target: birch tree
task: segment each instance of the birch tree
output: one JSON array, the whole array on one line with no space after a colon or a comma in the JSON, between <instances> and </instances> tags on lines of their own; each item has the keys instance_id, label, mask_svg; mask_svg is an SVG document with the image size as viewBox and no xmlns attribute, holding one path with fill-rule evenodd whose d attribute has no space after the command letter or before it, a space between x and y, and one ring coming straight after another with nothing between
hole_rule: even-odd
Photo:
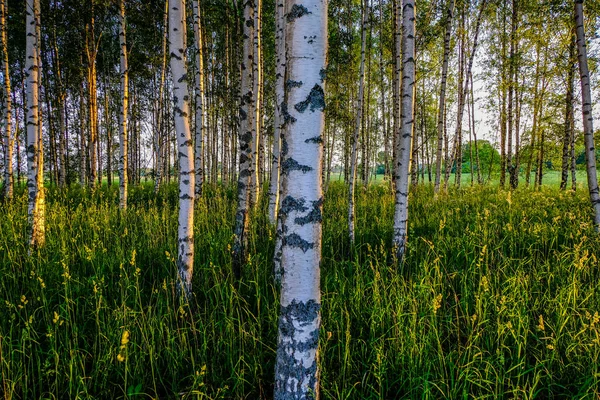
<instances>
[{"instance_id":1,"label":"birch tree","mask_svg":"<svg viewBox=\"0 0 600 400\"><path fill-rule=\"evenodd\" d=\"M269 190L269 220L272 224L276 224L279 204L280 173L280 155L281 139L284 127L284 120L282 110L284 103L284 88L286 64L284 28L285 20L285 0L277 0L276 7L276 30L275 35L276 67L275 90L274 134L272 156L272 163Z\"/></svg>"},{"instance_id":2,"label":"birch tree","mask_svg":"<svg viewBox=\"0 0 600 400\"><path fill-rule=\"evenodd\" d=\"M121 209L126 209L127 205L127 184L128 152L127 127L128 105L128 64L126 38L125 11L124 0L120 0L119 5L119 27L120 49L121 98L121 106L119 118L120 142L119 171L120 202L119 204Z\"/></svg>"},{"instance_id":3,"label":"birch tree","mask_svg":"<svg viewBox=\"0 0 600 400\"><path fill-rule=\"evenodd\" d=\"M414 107L415 85L415 4L414 0L402 0L402 66L400 124L400 136L398 140L398 156L396 177L394 224L394 231L393 244L398 263L402 264L405 253L408 230L408 183L412 136L414 129Z\"/></svg>"},{"instance_id":4,"label":"birch tree","mask_svg":"<svg viewBox=\"0 0 600 400\"><path fill-rule=\"evenodd\" d=\"M442 152L444 132L445 104L446 106L446 90L448 66L450 51L450 37L452 29L453 12L454 10L455 0L448 0L448 10L446 20L446 27L444 43L444 48L440 91L437 126L438 140L436 159L436 169L434 189L435 193L438 193L440 187L442 159Z\"/></svg>"},{"instance_id":5,"label":"birch tree","mask_svg":"<svg viewBox=\"0 0 600 400\"><path fill-rule=\"evenodd\" d=\"M282 250L283 276L281 288L278 343L275 373L275 387L274 400L319 398L317 359L320 321L320 284L322 189L322 136L324 132L324 84L325 58L327 46L327 0L296 0L288 2L289 8L286 19L286 42L288 46L288 75L287 96L289 116L288 132L282 145L288 151L282 152L282 171L285 196L281 204L284 237Z\"/></svg>"},{"instance_id":6,"label":"birch tree","mask_svg":"<svg viewBox=\"0 0 600 400\"><path fill-rule=\"evenodd\" d=\"M582 98L582 108L584 132L584 141L588 183L590 198L594 211L594 223L596 231L600 231L600 200L596 167L596 156L595 152L592 107L589 73L587 58L587 48L584 27L583 0L575 0L575 17L577 49L581 86Z\"/></svg>"},{"instance_id":7,"label":"birch tree","mask_svg":"<svg viewBox=\"0 0 600 400\"><path fill-rule=\"evenodd\" d=\"M248 206L251 186L252 164L253 151L252 144L254 124L254 104L252 58L254 11L254 3L250 0L246 0L244 4L244 21L242 25L243 39L243 51L241 68L240 101L240 107L239 116L240 120L239 137L239 162L237 211L235 219L232 264L234 274L238 280L241 275L241 266L245 257L245 245L248 226Z\"/></svg>"},{"instance_id":8,"label":"birch tree","mask_svg":"<svg viewBox=\"0 0 600 400\"><path fill-rule=\"evenodd\" d=\"M179 275L178 288L179 294L189 299L192 293L192 281L194 254L193 219L194 201L194 158L189 120L189 99L186 62L185 33L185 0L169 0L169 48L173 87L174 119L177 142L179 167L179 205L178 228L178 255L177 262Z\"/></svg>"},{"instance_id":9,"label":"birch tree","mask_svg":"<svg viewBox=\"0 0 600 400\"><path fill-rule=\"evenodd\" d=\"M359 71L359 90L357 100L354 132L352 142L351 161L351 169L349 177L349 199L348 220L350 241L353 244L355 240L354 221L355 214L354 199L355 182L356 178L357 162L357 148L363 113L364 90L365 70L366 36L367 22L366 24L367 14L365 0L363 0L362 6L361 39L361 57ZM362 161L364 166L365 160Z\"/></svg>"},{"instance_id":10,"label":"birch tree","mask_svg":"<svg viewBox=\"0 0 600 400\"><path fill-rule=\"evenodd\" d=\"M12 130L12 115L11 86L9 68L7 30L7 0L0 0L0 32L2 43L4 83L4 95L3 104L5 133L4 142L4 169L5 167L4 185L5 195L7 199L12 199L13 195L13 160L14 134Z\"/></svg>"},{"instance_id":11,"label":"birch tree","mask_svg":"<svg viewBox=\"0 0 600 400\"><path fill-rule=\"evenodd\" d=\"M203 43L200 10L200 2L197 0L192 1L193 15L193 20L195 47L195 61L196 65L195 72L195 137L194 141L195 145L195 195L199 197L202 193L203 175L202 156L204 116L204 88Z\"/></svg>"},{"instance_id":12,"label":"birch tree","mask_svg":"<svg viewBox=\"0 0 600 400\"><path fill-rule=\"evenodd\" d=\"M39 40L38 29L40 22L39 0L27 0L26 7L26 52L25 69L27 89L26 95L27 107L27 143L28 177L27 181L28 195L28 216L30 228L30 237L29 242L31 247L43 246L45 239L45 228L43 174L43 163L40 132L39 125Z\"/></svg>"}]
</instances>

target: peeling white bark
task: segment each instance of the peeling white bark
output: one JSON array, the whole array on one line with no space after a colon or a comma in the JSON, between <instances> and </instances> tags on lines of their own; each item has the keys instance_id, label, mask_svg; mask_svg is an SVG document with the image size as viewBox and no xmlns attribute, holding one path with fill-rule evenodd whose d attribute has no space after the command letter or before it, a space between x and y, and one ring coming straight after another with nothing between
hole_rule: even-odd
<instances>
[{"instance_id":1,"label":"peeling white bark","mask_svg":"<svg viewBox=\"0 0 600 400\"><path fill-rule=\"evenodd\" d=\"M327 47L327 0L299 0L290 2L286 18L286 42L288 46L288 78L286 82L287 98L287 133L282 144L282 169L285 197L281 200L282 230L283 234L282 263L284 271L281 288L279 330L275 377L275 400L319 398L317 357L320 320L320 283L322 188L322 164L325 98L324 93L325 65L325 55Z\"/></svg>"}]
</instances>

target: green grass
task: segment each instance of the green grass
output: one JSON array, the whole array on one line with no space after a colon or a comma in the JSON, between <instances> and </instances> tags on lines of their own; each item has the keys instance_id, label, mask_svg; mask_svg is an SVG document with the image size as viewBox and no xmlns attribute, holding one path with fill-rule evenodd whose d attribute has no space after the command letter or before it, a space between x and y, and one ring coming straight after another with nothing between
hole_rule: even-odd
<instances>
[{"instance_id":1,"label":"green grass","mask_svg":"<svg viewBox=\"0 0 600 400\"><path fill-rule=\"evenodd\" d=\"M388 249L392 232L393 197L386 184L357 189L356 246L349 246L346 220L347 188L335 181L328 191L324 207L322 282L322 327L320 341L321 391L323 399L461 398L598 398L600 391L600 274L597 255L600 242L591 225L591 209L586 191L560 192L552 188L509 192L490 187L468 187L434 198L430 185L417 187L411 193L408 255L403 270L396 269ZM239 285L232 279L230 249L236 193L229 188L209 187L197 206L195 226L196 248L194 283L195 299L189 307L178 302L175 295L176 213L177 188L169 186L155 197L151 183L130 190L130 207L125 214L118 212L117 187L93 194L75 185L64 193L53 191L48 194L47 246L29 255L26 245L27 224L25 195L0 208L0 396L5 399L122 398L272 398L279 293L270 280L274 230L267 225L263 206L251 225L250 256Z\"/></svg>"}]
</instances>

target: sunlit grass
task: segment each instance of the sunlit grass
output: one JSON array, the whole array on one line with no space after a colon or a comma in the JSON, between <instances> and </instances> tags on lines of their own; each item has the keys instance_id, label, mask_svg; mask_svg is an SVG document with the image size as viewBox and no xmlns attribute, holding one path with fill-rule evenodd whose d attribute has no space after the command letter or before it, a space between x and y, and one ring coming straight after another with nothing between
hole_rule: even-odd
<instances>
[{"instance_id":1,"label":"sunlit grass","mask_svg":"<svg viewBox=\"0 0 600 400\"><path fill-rule=\"evenodd\" d=\"M419 187L411 193L409 253L404 268L398 271L388 250L392 232L393 198L386 184L357 190L356 245L350 247L346 225L347 188L332 182L324 206L322 281L321 388L324 399L448 398L596 398L600 393L600 275L597 258L600 241L593 231L588 196L584 191L561 193L555 189L504 191L488 187L469 187L434 197L431 186ZM190 306L178 303L174 293L176 245L176 188L170 185L155 196L151 184L131 189L129 210L122 214L117 207L118 188L105 189L94 194L75 186L65 193L49 192L47 246L28 257L25 195L21 194L15 203L0 205L0 387L3 399L55 398L272 398L279 293L271 281L272 231L261 208L251 228L250 256L239 285L232 278L229 252L236 194L229 188L208 187L196 210L195 298Z\"/></svg>"}]
</instances>

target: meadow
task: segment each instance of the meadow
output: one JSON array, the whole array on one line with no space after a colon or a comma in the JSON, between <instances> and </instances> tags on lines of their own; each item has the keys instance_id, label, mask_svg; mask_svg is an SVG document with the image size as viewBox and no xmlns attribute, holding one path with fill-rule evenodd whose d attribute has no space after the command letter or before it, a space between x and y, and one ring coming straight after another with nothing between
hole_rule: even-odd
<instances>
[{"instance_id":1,"label":"meadow","mask_svg":"<svg viewBox=\"0 0 600 400\"><path fill-rule=\"evenodd\" d=\"M597 399L600 395L600 302L599 239L592 226L592 212L586 190L560 192L556 187L510 192L493 187L467 187L434 197L432 186L415 186L411 192L408 254L404 266L398 270L389 250L392 232L393 196L387 184L357 189L355 246L349 244L347 226L347 187L334 181L325 196L322 261L322 326L320 334L321 397L325 399L437 399L558 398ZM248 262L238 283L232 278L230 249L236 192L224 186L208 187L196 206L194 298L190 304L181 304L175 295L177 206L176 186L166 186L155 196L151 183L131 188L127 213L118 210L118 187L104 188L94 193L75 185L65 192L48 190L46 246L29 254L27 243L27 204L23 191L13 203L0 204L0 397L4 399L128 398L267 399L272 397L278 310L278 290L271 278L274 231L267 223L265 203L253 214Z\"/></svg>"}]
</instances>

